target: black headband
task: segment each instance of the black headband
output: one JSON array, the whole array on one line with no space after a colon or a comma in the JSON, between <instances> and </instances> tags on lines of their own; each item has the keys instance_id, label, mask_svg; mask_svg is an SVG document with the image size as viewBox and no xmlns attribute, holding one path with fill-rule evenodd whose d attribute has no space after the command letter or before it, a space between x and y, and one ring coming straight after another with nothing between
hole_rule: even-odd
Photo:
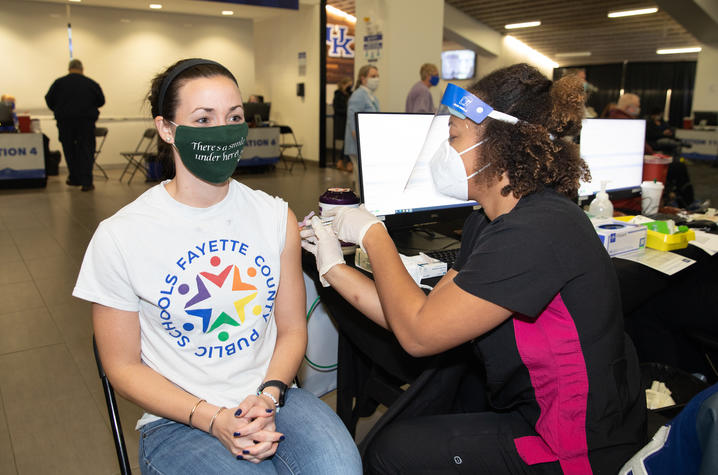
<instances>
[{"instance_id":1,"label":"black headband","mask_svg":"<svg viewBox=\"0 0 718 475\"><path fill-rule=\"evenodd\" d=\"M164 79L160 89L158 104L158 115L163 115L163 108L165 96L168 88L178 75L190 68L199 65L216 65L221 67L226 70L222 65L214 61L200 58L195 58L186 60L179 65L170 73ZM238 81L230 74L235 83Z\"/></svg>"}]
</instances>

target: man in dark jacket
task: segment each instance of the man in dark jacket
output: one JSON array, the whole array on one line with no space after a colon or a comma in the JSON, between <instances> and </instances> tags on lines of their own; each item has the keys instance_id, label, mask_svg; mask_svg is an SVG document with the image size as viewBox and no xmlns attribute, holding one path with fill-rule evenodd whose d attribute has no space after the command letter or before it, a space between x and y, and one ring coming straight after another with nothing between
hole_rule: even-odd
<instances>
[{"instance_id":1,"label":"man in dark jacket","mask_svg":"<svg viewBox=\"0 0 718 475\"><path fill-rule=\"evenodd\" d=\"M72 59L69 64L69 74L55 80L45 97L47 105L54 113L69 173L66 183L72 186L82 186L82 191L90 191L94 189L92 171L95 148L95 138L94 133L95 123L99 115L98 108L104 105L105 99L101 88L97 82L83 75L83 65L78 59Z\"/></svg>"}]
</instances>

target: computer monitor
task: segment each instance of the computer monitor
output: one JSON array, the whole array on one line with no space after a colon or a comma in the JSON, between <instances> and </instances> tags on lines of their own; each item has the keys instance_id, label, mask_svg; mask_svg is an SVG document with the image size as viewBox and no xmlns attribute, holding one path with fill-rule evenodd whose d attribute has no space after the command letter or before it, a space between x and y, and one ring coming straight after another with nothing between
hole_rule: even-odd
<instances>
[{"instance_id":1,"label":"computer monitor","mask_svg":"<svg viewBox=\"0 0 718 475\"><path fill-rule=\"evenodd\" d=\"M718 126L718 111L694 111L693 114L694 118L693 122L694 126Z\"/></svg>"},{"instance_id":2,"label":"computer monitor","mask_svg":"<svg viewBox=\"0 0 718 475\"><path fill-rule=\"evenodd\" d=\"M580 182L579 195L582 199L589 198L601 190L601 181L607 181L607 190L612 199L625 199L640 195L640 186L642 182L645 144L645 120L619 119L583 119L580 137L580 155L588 165L591 173L591 182Z\"/></svg>"},{"instance_id":3,"label":"computer monitor","mask_svg":"<svg viewBox=\"0 0 718 475\"><path fill-rule=\"evenodd\" d=\"M473 50L448 50L442 52L441 56L442 72L442 78L445 80L464 80L473 78L475 76L476 54Z\"/></svg>"},{"instance_id":4,"label":"computer monitor","mask_svg":"<svg viewBox=\"0 0 718 475\"><path fill-rule=\"evenodd\" d=\"M271 103L263 103L247 102L243 104L245 122L258 122L257 118L260 122L268 122L270 113Z\"/></svg>"},{"instance_id":5,"label":"computer monitor","mask_svg":"<svg viewBox=\"0 0 718 475\"><path fill-rule=\"evenodd\" d=\"M457 200L441 194L434 188L426 159L418 160L434 115L428 114L385 113L357 113L357 141L361 199L368 210L378 216L383 216L388 230L404 229L420 225L464 218L471 212L476 202ZM440 145L439 141L427 145L427 149L435 150ZM444 116L445 124L448 130L448 116Z\"/></svg>"}]
</instances>

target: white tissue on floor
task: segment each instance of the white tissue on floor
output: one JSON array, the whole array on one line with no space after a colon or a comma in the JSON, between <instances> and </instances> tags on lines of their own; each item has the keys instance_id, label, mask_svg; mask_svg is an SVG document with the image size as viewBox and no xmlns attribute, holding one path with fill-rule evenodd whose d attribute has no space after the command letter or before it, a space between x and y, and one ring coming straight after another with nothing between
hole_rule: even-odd
<instances>
[{"instance_id":1,"label":"white tissue on floor","mask_svg":"<svg viewBox=\"0 0 718 475\"><path fill-rule=\"evenodd\" d=\"M647 409L657 409L669 406L675 405L675 401L671 398L671 391L666 387L664 383L654 380L650 389L646 389L646 393Z\"/></svg>"}]
</instances>

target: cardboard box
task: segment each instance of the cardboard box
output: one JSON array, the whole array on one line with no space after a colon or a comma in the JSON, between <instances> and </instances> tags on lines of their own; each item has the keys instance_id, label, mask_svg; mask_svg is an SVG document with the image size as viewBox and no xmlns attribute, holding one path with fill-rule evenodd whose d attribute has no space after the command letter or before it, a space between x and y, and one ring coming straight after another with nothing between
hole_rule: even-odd
<instances>
[{"instance_id":1,"label":"cardboard box","mask_svg":"<svg viewBox=\"0 0 718 475\"><path fill-rule=\"evenodd\" d=\"M632 224L611 219L609 220L597 220L593 221L595 229L604 246L610 255L614 256L642 249L646 249L647 229L645 226Z\"/></svg>"}]
</instances>

